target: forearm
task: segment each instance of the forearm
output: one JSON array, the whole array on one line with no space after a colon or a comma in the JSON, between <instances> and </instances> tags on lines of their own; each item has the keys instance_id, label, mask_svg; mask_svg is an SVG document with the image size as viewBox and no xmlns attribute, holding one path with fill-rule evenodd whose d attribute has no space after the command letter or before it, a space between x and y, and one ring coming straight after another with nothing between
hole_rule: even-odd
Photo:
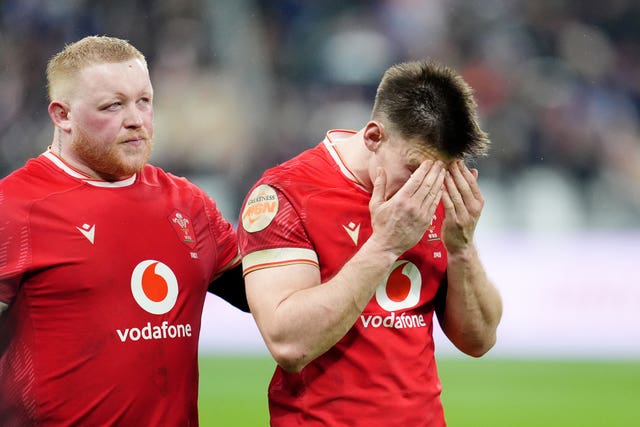
<instances>
[{"instance_id":1,"label":"forearm","mask_svg":"<svg viewBox=\"0 0 640 427\"><path fill-rule=\"evenodd\" d=\"M296 291L278 304L271 320L266 323L272 326L266 340L273 355L280 365L287 370L298 371L333 346L349 331L371 299L377 287L389 270L397 256L381 247L370 239L343 267L333 278L321 284Z\"/></svg>"},{"instance_id":2,"label":"forearm","mask_svg":"<svg viewBox=\"0 0 640 427\"><path fill-rule=\"evenodd\" d=\"M502 302L498 291L488 278L480 260L475 245L469 245L466 249L454 254L450 254L447 271L448 285L445 308L439 319L444 331L450 340L462 351L470 355L478 357L485 353L495 344L497 327L500 321L502 313Z\"/></svg>"}]
</instances>

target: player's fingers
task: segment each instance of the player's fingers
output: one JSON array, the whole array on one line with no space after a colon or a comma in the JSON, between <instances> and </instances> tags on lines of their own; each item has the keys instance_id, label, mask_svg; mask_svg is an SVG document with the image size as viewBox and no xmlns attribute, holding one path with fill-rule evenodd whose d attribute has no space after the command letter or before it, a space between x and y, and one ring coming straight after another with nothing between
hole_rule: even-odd
<instances>
[{"instance_id":1,"label":"player's fingers","mask_svg":"<svg viewBox=\"0 0 640 427\"><path fill-rule=\"evenodd\" d=\"M446 197L450 203L450 211L460 213L465 209L465 206L462 194L460 192L454 178L455 172L448 171L445 178Z\"/></svg>"},{"instance_id":2,"label":"player's fingers","mask_svg":"<svg viewBox=\"0 0 640 427\"><path fill-rule=\"evenodd\" d=\"M472 187L476 182L472 173L467 168L462 160L458 160L449 166L449 171L457 189L465 203L471 203L476 196L476 192Z\"/></svg>"},{"instance_id":3,"label":"player's fingers","mask_svg":"<svg viewBox=\"0 0 640 427\"><path fill-rule=\"evenodd\" d=\"M443 185L444 173L445 173L444 164L440 161L431 162L431 166L411 197L419 203L421 204L421 209L425 203L431 203L436 198L438 190Z\"/></svg>"},{"instance_id":4,"label":"player's fingers","mask_svg":"<svg viewBox=\"0 0 640 427\"><path fill-rule=\"evenodd\" d=\"M446 191L446 184L445 186L445 190L442 195L442 200L443 206L445 210L445 214L448 216L455 216L455 208L452 200L450 195L448 191Z\"/></svg>"},{"instance_id":5,"label":"player's fingers","mask_svg":"<svg viewBox=\"0 0 640 427\"><path fill-rule=\"evenodd\" d=\"M429 202L427 214L427 218L430 222L435 213L438 205L446 192L444 185L439 185L438 189L433 198Z\"/></svg>"},{"instance_id":6,"label":"player's fingers","mask_svg":"<svg viewBox=\"0 0 640 427\"><path fill-rule=\"evenodd\" d=\"M379 167L377 170L377 174L375 179L371 197L370 202L370 210L375 210L375 206L376 207L383 203L386 199L385 195L386 183L386 175L384 169Z\"/></svg>"},{"instance_id":7,"label":"player's fingers","mask_svg":"<svg viewBox=\"0 0 640 427\"><path fill-rule=\"evenodd\" d=\"M477 169L470 169L461 161L460 168L461 173L464 178L466 183L461 190L466 207L472 216L477 217L483 209L484 203L484 199L477 180L478 174Z\"/></svg>"},{"instance_id":8,"label":"player's fingers","mask_svg":"<svg viewBox=\"0 0 640 427\"><path fill-rule=\"evenodd\" d=\"M397 193L399 197L404 197L408 198L413 197L416 192L420 190L423 185L423 183L430 171L434 163L432 160L424 160L420 165L411 175L410 177L400 189Z\"/></svg>"},{"instance_id":9,"label":"player's fingers","mask_svg":"<svg viewBox=\"0 0 640 427\"><path fill-rule=\"evenodd\" d=\"M454 185L447 187L458 213L459 218L467 214L474 218L478 217L484 206L484 199L476 179L477 171L474 173L466 167L462 161L458 161L453 165L448 169L450 170Z\"/></svg>"},{"instance_id":10,"label":"player's fingers","mask_svg":"<svg viewBox=\"0 0 640 427\"><path fill-rule=\"evenodd\" d=\"M473 196L476 200L482 200L483 198L478 182L478 178L479 174L478 169L472 168L473 169L468 169L468 171L471 175L474 178L468 180Z\"/></svg>"},{"instance_id":11,"label":"player's fingers","mask_svg":"<svg viewBox=\"0 0 640 427\"><path fill-rule=\"evenodd\" d=\"M441 168L437 173L431 184L431 181L427 182L430 177L428 176L425 180L425 184L420 190L425 193L422 204L427 208L429 208L433 205L436 206L440 201L444 187L444 182L446 175L446 169ZM433 170L433 167L429 174L435 174L437 169Z\"/></svg>"},{"instance_id":12,"label":"player's fingers","mask_svg":"<svg viewBox=\"0 0 640 427\"><path fill-rule=\"evenodd\" d=\"M465 165L463 161L460 161L459 167L473 198L477 200L482 198L482 195L479 186L477 182L478 174L478 170L474 168L469 168Z\"/></svg>"}]
</instances>

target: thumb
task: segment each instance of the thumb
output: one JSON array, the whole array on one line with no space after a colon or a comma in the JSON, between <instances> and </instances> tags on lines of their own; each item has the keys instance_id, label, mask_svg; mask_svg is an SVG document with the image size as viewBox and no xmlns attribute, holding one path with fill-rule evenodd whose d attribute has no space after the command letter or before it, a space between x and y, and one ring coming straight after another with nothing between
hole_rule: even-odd
<instances>
[{"instance_id":1,"label":"thumb","mask_svg":"<svg viewBox=\"0 0 640 427\"><path fill-rule=\"evenodd\" d=\"M370 202L370 208L377 207L385 201L386 175L383 169L379 167L377 170L377 174L374 183L374 185Z\"/></svg>"}]
</instances>

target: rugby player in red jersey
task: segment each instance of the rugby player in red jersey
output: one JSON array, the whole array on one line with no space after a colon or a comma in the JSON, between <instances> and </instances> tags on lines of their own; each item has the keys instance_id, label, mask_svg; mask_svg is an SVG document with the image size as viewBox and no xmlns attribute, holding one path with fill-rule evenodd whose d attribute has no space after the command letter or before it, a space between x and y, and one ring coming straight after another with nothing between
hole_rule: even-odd
<instances>
[{"instance_id":1,"label":"rugby player in red jersey","mask_svg":"<svg viewBox=\"0 0 640 427\"><path fill-rule=\"evenodd\" d=\"M198 426L198 346L202 309L208 289L247 311L235 230L206 193L185 179L177 177L147 163L152 148L153 126L153 89L144 55L127 42L116 38L91 36L69 45L51 59L46 70L50 102L48 110L55 129L52 145L41 155L0 181L0 425L5 426Z\"/></svg>"},{"instance_id":2,"label":"rugby player in red jersey","mask_svg":"<svg viewBox=\"0 0 640 427\"><path fill-rule=\"evenodd\" d=\"M386 72L378 89L371 119L360 131L330 131L321 144L266 172L246 196L238 230L249 305L266 344L278 364L268 391L271 426L394 426L445 426L432 334L434 312L448 338L464 353L480 357L494 345L503 307L499 293L486 274L474 243L474 232L484 204L477 180L477 170L466 167L464 158L484 154L490 141L477 124L476 109L470 87L452 70L429 60L394 65Z\"/></svg>"}]
</instances>

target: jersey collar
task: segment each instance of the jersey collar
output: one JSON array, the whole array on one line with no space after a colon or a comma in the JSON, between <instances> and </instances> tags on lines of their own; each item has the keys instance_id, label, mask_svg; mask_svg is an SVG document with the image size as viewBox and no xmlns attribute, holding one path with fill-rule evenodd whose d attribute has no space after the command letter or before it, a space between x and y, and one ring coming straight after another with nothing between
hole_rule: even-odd
<instances>
[{"instance_id":1,"label":"jersey collar","mask_svg":"<svg viewBox=\"0 0 640 427\"><path fill-rule=\"evenodd\" d=\"M126 187L131 185L136 181L137 173L125 179L119 181L111 182L93 179L71 167L49 149L43 153L43 156L47 158L66 174L74 178L79 179L93 186L100 187L111 188Z\"/></svg>"},{"instance_id":2,"label":"jersey collar","mask_svg":"<svg viewBox=\"0 0 640 427\"><path fill-rule=\"evenodd\" d=\"M350 130L332 130L327 132L325 139L322 141L325 147L333 159L343 175L350 181L363 191L369 193L370 191L366 189L349 168L344 161L334 144L340 140L345 139L353 135L358 132Z\"/></svg>"}]
</instances>

